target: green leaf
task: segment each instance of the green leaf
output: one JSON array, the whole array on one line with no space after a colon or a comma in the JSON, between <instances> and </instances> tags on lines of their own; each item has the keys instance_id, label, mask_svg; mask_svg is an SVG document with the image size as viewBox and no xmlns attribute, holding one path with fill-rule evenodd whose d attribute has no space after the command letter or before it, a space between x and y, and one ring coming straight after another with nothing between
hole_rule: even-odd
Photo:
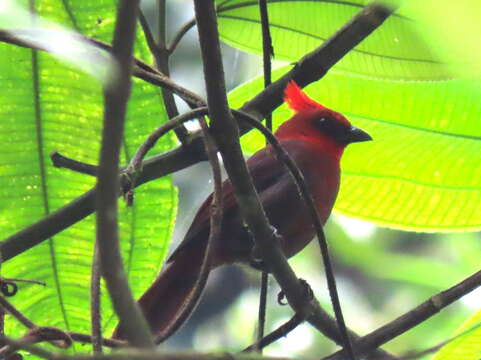
<instances>
[{"instance_id":1,"label":"green leaf","mask_svg":"<svg viewBox=\"0 0 481 360\"><path fill-rule=\"evenodd\" d=\"M481 115L481 105L478 100L480 82L476 80L454 80L439 82L396 82L368 79L330 71L326 77L307 88L307 93L324 105L344 114L356 125L371 134L375 141L349 145L342 160L342 179L341 190L335 206L337 212L376 223L380 225L402 229L421 231L449 231L476 230L481 228L481 168L479 160L481 149L481 126L478 120ZM230 106L239 107L248 99L262 89L262 78L257 78L230 93ZM251 152L261 147L264 142L261 136L252 132L242 139L246 149ZM278 124L289 118L290 113L284 105L274 112L274 122ZM274 79L286 72L289 68L285 67L274 72Z\"/></svg>"},{"instance_id":2,"label":"green leaf","mask_svg":"<svg viewBox=\"0 0 481 360\"><path fill-rule=\"evenodd\" d=\"M440 80L452 77L445 65L441 64L424 42L419 33L423 32L424 28L403 15L395 14L387 19L384 24L335 65L335 69L349 73L358 74L372 78L381 78L395 80ZM363 8L366 0L342 1L322 0L318 1L302 0L269 0L268 4L269 18L275 56L276 60L297 61L308 52L318 47ZM262 54L261 30L258 1L233 0L225 1L218 0L219 30L223 41L239 49L257 54Z\"/></svg>"},{"instance_id":3,"label":"green leaf","mask_svg":"<svg viewBox=\"0 0 481 360\"><path fill-rule=\"evenodd\" d=\"M77 67L83 70L92 76L104 82L108 81L110 76L115 75L117 67L110 54L100 49L84 39L78 36L78 34L40 16L35 16L35 21L32 21L32 17L28 9L17 4L12 0L4 0L0 9L0 29L5 30L17 39L33 47L46 50L60 59Z\"/></svg>"},{"instance_id":4,"label":"green leaf","mask_svg":"<svg viewBox=\"0 0 481 360\"><path fill-rule=\"evenodd\" d=\"M405 2L404 11L407 15L413 18L424 30L419 33L436 56L445 60L450 66L450 71L460 76L469 76L481 74L481 51L478 45L481 34L481 30L479 26L481 19L481 5L479 1L475 0L461 0L454 2L443 2L441 7L439 1L433 0L418 1L414 0Z\"/></svg>"},{"instance_id":5,"label":"green leaf","mask_svg":"<svg viewBox=\"0 0 481 360\"><path fill-rule=\"evenodd\" d=\"M435 360L479 360L481 357L481 310L472 316L456 331L455 335L459 335L459 336L442 348L432 359Z\"/></svg>"},{"instance_id":6,"label":"green leaf","mask_svg":"<svg viewBox=\"0 0 481 360\"><path fill-rule=\"evenodd\" d=\"M95 185L94 178L67 170L54 168L49 159L50 152L56 151L83 162L97 163L103 114L102 84L83 73L67 67L49 54L0 43L0 138L3 144L0 154L0 234L5 237L25 227L66 204ZM47 287L29 284L20 284L19 292L12 300L15 306L38 325L53 326L66 330L90 333L89 308L89 283L93 245L95 240L94 217L91 216L47 241L3 264L1 276L37 280L47 282ZM157 273L168 248L176 210L176 190L170 178L166 177L147 184L136 190L134 206L127 209L121 200L120 220L121 244L126 268L135 296L139 296ZM41 15L101 40L109 42L112 35L116 5L112 0L43 0L37 9ZM140 81L135 81L129 106L121 160L124 165L140 144L151 131L167 119L158 89ZM115 323L107 296L104 290L103 312L104 334L108 337ZM9 318L6 333L11 336L19 336L26 330L14 320ZM173 136L162 138L154 152L166 151L174 145ZM137 56L145 58L147 53L145 41L139 32L136 47Z\"/></svg>"}]
</instances>

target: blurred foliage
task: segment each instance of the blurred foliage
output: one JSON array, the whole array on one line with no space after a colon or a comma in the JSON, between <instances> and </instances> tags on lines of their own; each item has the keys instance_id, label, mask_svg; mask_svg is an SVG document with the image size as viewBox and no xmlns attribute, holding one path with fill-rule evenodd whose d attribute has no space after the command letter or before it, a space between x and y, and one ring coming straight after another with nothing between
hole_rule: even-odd
<instances>
[{"instance_id":1,"label":"blurred foliage","mask_svg":"<svg viewBox=\"0 0 481 360\"><path fill-rule=\"evenodd\" d=\"M442 348L433 358L433 360L479 360L481 357L481 311L479 311L464 322L464 323L456 332L456 338L451 342Z\"/></svg>"},{"instance_id":2,"label":"blurred foliage","mask_svg":"<svg viewBox=\"0 0 481 360\"><path fill-rule=\"evenodd\" d=\"M347 150L343 163L342 189L336 206L337 212L391 227L427 231L460 231L452 234L423 234L384 229L336 217L326 229L336 263L342 301L349 326L364 335L479 269L480 234L460 232L481 228L480 106L479 101L479 24L481 5L471 0L444 2L408 0L386 23L345 57L322 80L308 87L307 92L321 103L345 114L354 124L373 134L374 143L356 144ZM60 46L58 57L0 43L0 137L5 145L0 152L0 232L4 238L64 205L94 185L94 179L50 166L49 153L56 150L78 160L93 163L97 161L102 115L101 84L82 71L102 70L80 57L67 66ZM23 284L13 303L36 323L78 331L89 332L89 275L94 236L94 222L91 216L43 244L2 265L2 276L47 281L47 289ZM125 262L135 294L139 295L151 281L166 254L176 209L176 192L168 176L138 188L133 209L121 205L121 236ZM307 1L271 0L269 10L276 60L291 62L318 46L363 7L368 1ZM40 0L35 10L45 19L39 22L41 29L50 31L53 23L103 41L110 41L114 22L115 0ZM239 350L252 341L257 300L251 287L225 312L196 327L194 343L198 350ZM424 349L447 339L458 325L479 308L479 296L471 295L386 346L397 353ZM261 48L257 1L218 0L221 39L238 49L259 55ZM135 79L121 161L125 163L148 133L167 118L157 89ZM267 354L317 357L334 349L331 342L305 325L267 349ZM308 280L325 309L331 309L315 243L291 261L299 276ZM435 359L458 359L452 354L471 355L469 348L479 343L479 329L446 346ZM230 94L231 106L238 107L261 89L260 77L244 84ZM268 311L269 331L292 315L289 310L276 306ZM252 153L265 142L253 131L243 138L245 150ZM135 55L151 63L143 35L138 34ZM114 323L110 306L105 295L103 319L107 335ZM12 27L14 14L6 14L0 4L0 28ZM173 137L165 137L154 150L160 153L175 146ZM225 60L233 70L227 80L238 79L237 57ZM290 116L284 106L273 113L276 125ZM9 320L7 331L13 336L21 335L21 327ZM457 333L461 333L480 320L477 312ZM183 69L186 86L192 85L193 69ZM188 12L188 1L167 3ZM192 40L180 44L180 50L196 48ZM291 67L284 63L274 74L277 78ZM276 286L270 290L270 303L275 304ZM249 273L250 283L256 285L257 273ZM169 24L176 29L181 25L172 19ZM27 0L15 2L26 7Z\"/></svg>"}]
</instances>

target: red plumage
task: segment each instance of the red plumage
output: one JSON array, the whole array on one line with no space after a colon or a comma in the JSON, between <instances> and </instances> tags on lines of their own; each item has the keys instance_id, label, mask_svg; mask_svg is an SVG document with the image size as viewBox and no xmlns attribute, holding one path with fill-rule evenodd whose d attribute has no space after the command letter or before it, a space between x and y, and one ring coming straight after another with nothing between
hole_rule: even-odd
<instances>
[{"instance_id":1,"label":"red plumage","mask_svg":"<svg viewBox=\"0 0 481 360\"><path fill-rule=\"evenodd\" d=\"M326 222L330 214L338 192L340 171L339 162L345 146L352 142L370 140L369 135L351 126L348 120L340 114L324 107L311 99L292 81L286 86L285 101L294 111L294 115L280 126L275 133L281 144L293 159L301 171L319 209L322 223ZM210 195L199 209L183 241L169 259L165 268L153 284L139 300L139 304L146 317L153 332L157 334L165 334L172 324L186 307L192 308L198 298L193 295L193 287L200 271L210 229L209 217L212 195ZM292 177L285 166L277 159L272 148L268 145L248 159L247 164L265 211L271 223L282 236L282 249L287 257L291 257L304 248L315 235L308 211L298 192ZM223 207L224 213L220 238L213 250L212 255L211 269L226 264L237 262L249 264L253 243L243 223L234 195L231 183L228 179L222 186ZM117 327L114 337L120 338L124 337L121 327Z\"/></svg>"},{"instance_id":2,"label":"red plumage","mask_svg":"<svg viewBox=\"0 0 481 360\"><path fill-rule=\"evenodd\" d=\"M297 112L308 112L314 110L325 109L325 107L308 97L294 81L290 81L287 85L285 89L284 95L284 100L288 105L291 109Z\"/></svg>"}]
</instances>

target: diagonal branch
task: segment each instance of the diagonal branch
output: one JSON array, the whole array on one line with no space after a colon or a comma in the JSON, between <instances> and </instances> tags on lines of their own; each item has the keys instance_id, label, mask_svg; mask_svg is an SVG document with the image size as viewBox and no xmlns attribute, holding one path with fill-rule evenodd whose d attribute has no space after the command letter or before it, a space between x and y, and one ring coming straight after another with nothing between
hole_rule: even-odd
<instances>
[{"instance_id":1,"label":"diagonal branch","mask_svg":"<svg viewBox=\"0 0 481 360\"><path fill-rule=\"evenodd\" d=\"M410 311L402 315L396 319L365 336L355 341L356 350L361 354L365 354L395 338L413 328L439 312L446 307L470 292L481 286L481 270L452 287L433 296ZM340 351L324 359L326 360L340 360L344 358L344 352Z\"/></svg>"},{"instance_id":2,"label":"diagonal branch","mask_svg":"<svg viewBox=\"0 0 481 360\"><path fill-rule=\"evenodd\" d=\"M213 1L194 0L194 4L202 56L209 112L212 123L213 136L216 140L224 161L224 165L234 190L235 198L241 214L255 240L256 247L270 270L283 290L290 305L301 318L312 316L318 307L314 306L315 302L306 297L305 289L289 265L279 245L279 239L276 232L269 223L246 165L239 142L239 130L236 122L228 106L220 47L215 10ZM340 342L347 347L348 354L353 358L349 343Z\"/></svg>"},{"instance_id":3,"label":"diagonal branch","mask_svg":"<svg viewBox=\"0 0 481 360\"><path fill-rule=\"evenodd\" d=\"M253 351L257 349L261 350L267 346L273 343L283 337L285 337L298 326L303 322L302 318L295 313L294 316L286 322L280 326L272 332L258 340L253 344L243 350L242 352L249 352Z\"/></svg>"},{"instance_id":4,"label":"diagonal branch","mask_svg":"<svg viewBox=\"0 0 481 360\"><path fill-rule=\"evenodd\" d=\"M277 234L271 226L262 207L242 154L239 142L239 130L228 105L225 89L225 85L215 10L213 1L194 0L195 10L205 77L209 112L212 123L213 136L216 140L219 150L222 155L227 173L234 189L234 194L242 216L253 236L262 256L283 289L287 289L286 294L289 301L295 309L302 309L306 300L303 289L294 273L288 265L284 255L279 246Z\"/></svg>"}]
</instances>

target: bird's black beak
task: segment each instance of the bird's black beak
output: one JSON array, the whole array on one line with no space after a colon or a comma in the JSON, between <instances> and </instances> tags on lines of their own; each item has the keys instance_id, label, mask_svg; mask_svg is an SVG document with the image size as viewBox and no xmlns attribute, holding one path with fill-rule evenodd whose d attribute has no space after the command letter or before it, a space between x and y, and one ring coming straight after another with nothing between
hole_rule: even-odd
<instances>
[{"instance_id":1,"label":"bird's black beak","mask_svg":"<svg viewBox=\"0 0 481 360\"><path fill-rule=\"evenodd\" d=\"M346 144L352 143L355 142L360 142L373 140L371 136L369 134L362 130L353 126L352 126L348 132L347 133L345 139Z\"/></svg>"}]
</instances>

